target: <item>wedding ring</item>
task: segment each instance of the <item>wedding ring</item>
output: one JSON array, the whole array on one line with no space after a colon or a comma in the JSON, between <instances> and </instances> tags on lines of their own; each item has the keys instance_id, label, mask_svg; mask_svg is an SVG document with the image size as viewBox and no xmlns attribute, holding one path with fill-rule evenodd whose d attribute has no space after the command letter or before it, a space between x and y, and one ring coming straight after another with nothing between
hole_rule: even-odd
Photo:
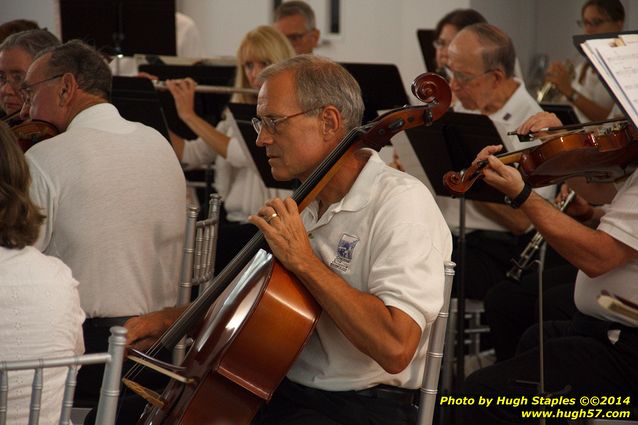
<instances>
[{"instance_id":1,"label":"wedding ring","mask_svg":"<svg viewBox=\"0 0 638 425\"><path fill-rule=\"evenodd\" d=\"M265 221L268 223L270 223L270 221L278 216L278 214L277 213L273 213L273 214L266 218Z\"/></svg>"}]
</instances>

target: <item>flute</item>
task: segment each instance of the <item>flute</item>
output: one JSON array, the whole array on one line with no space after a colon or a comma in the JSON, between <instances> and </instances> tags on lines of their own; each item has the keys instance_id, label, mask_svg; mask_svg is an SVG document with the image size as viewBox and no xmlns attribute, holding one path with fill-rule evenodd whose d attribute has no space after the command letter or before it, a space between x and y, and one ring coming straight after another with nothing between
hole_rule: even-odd
<instances>
[{"instance_id":1,"label":"flute","mask_svg":"<svg viewBox=\"0 0 638 425\"><path fill-rule=\"evenodd\" d=\"M249 88L244 88L225 86L199 85L195 85L195 92L202 93L227 94L239 93L246 94L250 94L257 95L259 91L257 89ZM153 80L153 84L157 90L168 90L166 86L164 81L157 80Z\"/></svg>"}]
</instances>

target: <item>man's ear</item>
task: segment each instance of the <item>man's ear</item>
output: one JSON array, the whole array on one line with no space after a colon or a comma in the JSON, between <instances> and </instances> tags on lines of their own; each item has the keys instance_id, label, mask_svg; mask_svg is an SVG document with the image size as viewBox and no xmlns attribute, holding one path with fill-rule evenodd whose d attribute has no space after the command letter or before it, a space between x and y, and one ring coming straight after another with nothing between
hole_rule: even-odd
<instances>
[{"instance_id":1,"label":"man's ear","mask_svg":"<svg viewBox=\"0 0 638 425\"><path fill-rule=\"evenodd\" d=\"M69 73L65 73L61 78L62 84L59 90L60 106L62 106L68 103L77 88L77 83L74 76Z\"/></svg>"},{"instance_id":2,"label":"man's ear","mask_svg":"<svg viewBox=\"0 0 638 425\"><path fill-rule=\"evenodd\" d=\"M316 28L314 29L312 29L310 35L313 39L313 48L315 48L319 45L318 44L320 37L320 30Z\"/></svg>"},{"instance_id":3,"label":"man's ear","mask_svg":"<svg viewBox=\"0 0 638 425\"><path fill-rule=\"evenodd\" d=\"M321 113L321 118L323 126L322 130L324 138L333 139L339 132L342 126L342 120L340 112L333 106L329 104Z\"/></svg>"}]
</instances>

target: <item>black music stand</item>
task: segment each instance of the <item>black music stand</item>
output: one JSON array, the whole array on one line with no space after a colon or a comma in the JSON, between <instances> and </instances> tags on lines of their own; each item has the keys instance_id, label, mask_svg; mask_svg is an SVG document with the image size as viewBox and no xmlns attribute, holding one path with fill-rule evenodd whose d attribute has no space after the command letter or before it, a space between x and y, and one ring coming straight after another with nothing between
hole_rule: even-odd
<instances>
[{"instance_id":1,"label":"black music stand","mask_svg":"<svg viewBox=\"0 0 638 425\"><path fill-rule=\"evenodd\" d=\"M392 64L352 63L340 63L355 79L358 83L361 89L365 109L364 110L363 123L369 122L378 116L378 111L393 109L401 107L410 103L406 92L398 69L396 65Z\"/></svg>"},{"instance_id":2,"label":"black music stand","mask_svg":"<svg viewBox=\"0 0 638 425\"><path fill-rule=\"evenodd\" d=\"M112 84L111 101L125 119L132 121L140 122L154 128L164 136L168 142L169 138L168 127L163 110L158 98L157 93L151 81L145 78L113 76Z\"/></svg>"},{"instance_id":3,"label":"black music stand","mask_svg":"<svg viewBox=\"0 0 638 425\"><path fill-rule=\"evenodd\" d=\"M485 146L503 143L499 133L491 120L485 115L448 112L430 126L424 126L406 130L407 137L436 195L447 197L452 196L443 183L443 175L450 170L458 171L467 168ZM482 181L477 181L464 197L460 197L461 206L459 220L459 233L457 240L458 263L457 268L457 344L456 348L457 368L456 389L460 390L464 377L464 343L465 325L463 319L465 315L465 258L466 252L465 199L488 202L503 202L503 195Z\"/></svg>"},{"instance_id":4,"label":"black music stand","mask_svg":"<svg viewBox=\"0 0 638 425\"><path fill-rule=\"evenodd\" d=\"M176 51L175 14L175 0L60 0L60 12L62 40L65 42L71 39L81 39L110 55L124 55L131 56L137 53L146 53L168 55L175 55Z\"/></svg>"},{"instance_id":5,"label":"black music stand","mask_svg":"<svg viewBox=\"0 0 638 425\"><path fill-rule=\"evenodd\" d=\"M435 72L437 68L436 63L436 49L434 48L435 34L435 30L429 29L417 29L417 37L424 60L427 71Z\"/></svg>"},{"instance_id":6,"label":"black music stand","mask_svg":"<svg viewBox=\"0 0 638 425\"><path fill-rule=\"evenodd\" d=\"M564 125L570 125L577 124L580 122L572 106L567 104L541 103L540 105L542 109L546 112L554 113L563 124Z\"/></svg>"},{"instance_id":7,"label":"black music stand","mask_svg":"<svg viewBox=\"0 0 638 425\"><path fill-rule=\"evenodd\" d=\"M231 121L231 125L236 125L237 129L241 135L242 141L244 142L242 146L246 148L244 152L251 157L256 170L266 187L276 189L284 189L293 190L297 185L297 181L281 181L275 180L272 176L265 149L256 145L257 134L254 129L252 124L251 119L256 116L256 105L229 103L228 108L227 120Z\"/></svg>"},{"instance_id":8,"label":"black music stand","mask_svg":"<svg viewBox=\"0 0 638 425\"><path fill-rule=\"evenodd\" d=\"M192 66L174 65L143 64L139 66L139 71L156 76L161 80L191 77L200 85L227 86L233 86L235 72L235 66L229 65L196 65ZM214 125L220 120L224 108L230 99L230 95L226 94L204 93L195 93L195 110L197 114ZM167 91L160 91L159 98L165 112L169 128L175 133L184 139L191 140L198 137L178 116L172 95Z\"/></svg>"}]
</instances>

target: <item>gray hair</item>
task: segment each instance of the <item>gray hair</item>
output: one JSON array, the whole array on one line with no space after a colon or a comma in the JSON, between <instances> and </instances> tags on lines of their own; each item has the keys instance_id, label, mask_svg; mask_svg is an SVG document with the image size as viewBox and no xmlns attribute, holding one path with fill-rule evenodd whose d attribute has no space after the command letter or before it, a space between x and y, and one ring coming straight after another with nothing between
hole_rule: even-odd
<instances>
[{"instance_id":1,"label":"gray hair","mask_svg":"<svg viewBox=\"0 0 638 425\"><path fill-rule=\"evenodd\" d=\"M277 21L283 17L300 15L305 18L307 25L307 30L312 30L316 28L316 21L313 9L306 3L302 1L294 0L281 3L275 11L274 20Z\"/></svg>"},{"instance_id":2,"label":"gray hair","mask_svg":"<svg viewBox=\"0 0 638 425\"><path fill-rule=\"evenodd\" d=\"M70 73L74 75L80 89L88 93L99 96L107 100L110 98L112 79L112 75L109 67L101 55L94 49L80 40L71 40L66 43L46 49L38 53L36 58L49 54L51 55L48 61L47 66L50 75Z\"/></svg>"},{"instance_id":3,"label":"gray hair","mask_svg":"<svg viewBox=\"0 0 638 425\"><path fill-rule=\"evenodd\" d=\"M287 71L293 72L296 91L296 100L301 109L305 111L317 110L324 106L331 105L338 109L343 119L346 132L351 130L361 124L364 108L360 87L357 82L347 70L340 65L326 58L308 54L296 56L268 67L262 71L260 77L264 82L277 75Z\"/></svg>"},{"instance_id":4,"label":"gray hair","mask_svg":"<svg viewBox=\"0 0 638 425\"><path fill-rule=\"evenodd\" d=\"M468 31L474 34L478 39L483 48L482 55L485 71L497 69L502 69L506 77L509 78L513 77L516 58L515 50L512 42L509 36L497 27L487 23L477 23L467 27L462 31Z\"/></svg>"},{"instance_id":5,"label":"gray hair","mask_svg":"<svg viewBox=\"0 0 638 425\"><path fill-rule=\"evenodd\" d=\"M59 40L46 29L33 29L31 30L23 31L9 35L0 45L0 52L16 48L22 49L28 53L33 57L42 50L61 44Z\"/></svg>"}]
</instances>

